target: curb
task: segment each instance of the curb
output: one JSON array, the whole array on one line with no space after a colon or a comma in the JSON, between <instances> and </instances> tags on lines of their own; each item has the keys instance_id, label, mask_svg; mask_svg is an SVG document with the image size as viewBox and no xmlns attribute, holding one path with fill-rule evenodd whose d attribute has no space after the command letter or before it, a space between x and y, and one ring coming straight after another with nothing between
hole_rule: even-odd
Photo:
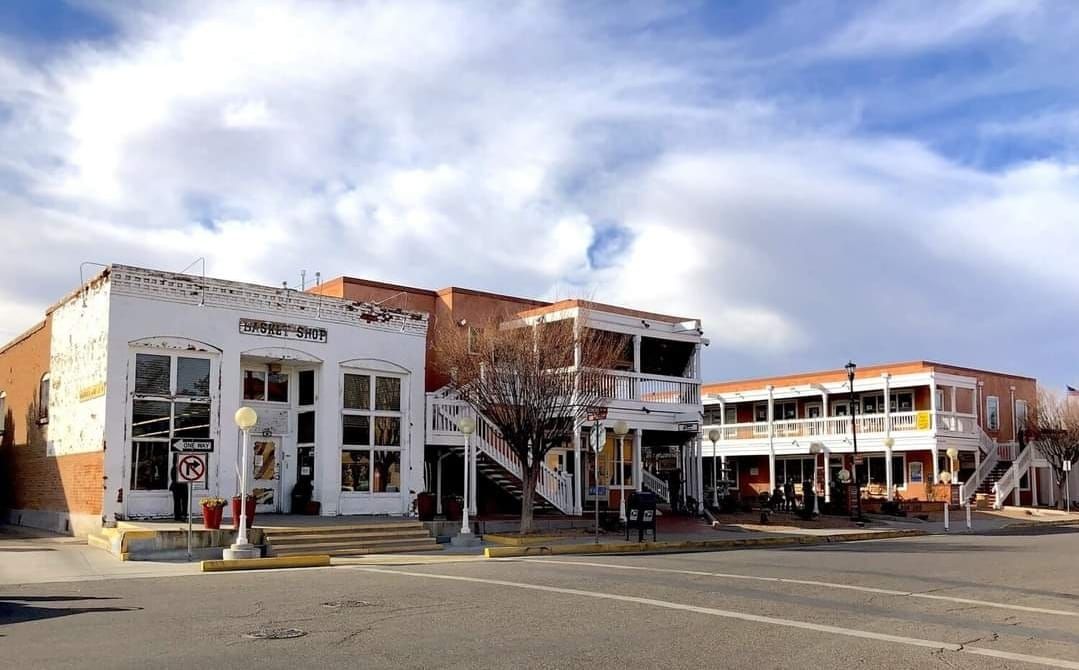
<instances>
[{"instance_id":1,"label":"curb","mask_svg":"<svg viewBox=\"0 0 1079 670\"><path fill-rule=\"evenodd\" d=\"M486 558L509 558L535 556L586 554L673 553L738 549L767 548L801 545L811 545L894 538L927 536L926 532L919 530L896 530L816 536L793 536L711 540L693 540L678 542L611 543L603 544L561 544L538 546L488 547L483 551Z\"/></svg>"},{"instance_id":2,"label":"curb","mask_svg":"<svg viewBox=\"0 0 1079 670\"><path fill-rule=\"evenodd\" d=\"M1002 527L1005 529L1020 528L1054 527L1074 525L1079 525L1079 519L1057 519L1059 520L1041 521L1018 521L1006 524Z\"/></svg>"},{"instance_id":3,"label":"curb","mask_svg":"<svg viewBox=\"0 0 1079 670\"><path fill-rule=\"evenodd\" d=\"M249 559L217 560L205 560L201 562L201 572L214 572L286 568L325 567L330 565L330 555L298 555L294 556Z\"/></svg>"},{"instance_id":4,"label":"curb","mask_svg":"<svg viewBox=\"0 0 1079 670\"><path fill-rule=\"evenodd\" d=\"M551 535L517 536L508 534L489 533L483 535L483 540L490 543L501 546L509 546L514 547L544 544L561 539L565 536Z\"/></svg>"}]
</instances>

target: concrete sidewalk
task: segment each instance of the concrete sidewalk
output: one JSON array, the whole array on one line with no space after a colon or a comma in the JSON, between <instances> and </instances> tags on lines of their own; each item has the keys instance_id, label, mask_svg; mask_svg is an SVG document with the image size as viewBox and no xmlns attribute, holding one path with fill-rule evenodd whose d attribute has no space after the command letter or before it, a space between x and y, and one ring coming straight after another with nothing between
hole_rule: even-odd
<instances>
[{"instance_id":1,"label":"concrete sidewalk","mask_svg":"<svg viewBox=\"0 0 1079 670\"><path fill-rule=\"evenodd\" d=\"M84 540L20 527L0 525L0 585L28 584L41 583L184 575L199 573L199 562L144 562L134 563L118 561L115 557L100 549L88 546Z\"/></svg>"}]
</instances>

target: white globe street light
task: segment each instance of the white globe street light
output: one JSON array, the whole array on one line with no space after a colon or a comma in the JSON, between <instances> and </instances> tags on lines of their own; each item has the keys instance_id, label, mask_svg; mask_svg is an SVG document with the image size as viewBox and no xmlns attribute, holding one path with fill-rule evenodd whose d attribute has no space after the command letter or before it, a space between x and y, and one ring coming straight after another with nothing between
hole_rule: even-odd
<instances>
[{"instance_id":1,"label":"white globe street light","mask_svg":"<svg viewBox=\"0 0 1079 670\"><path fill-rule=\"evenodd\" d=\"M464 470L463 474L464 492L462 508L462 525L458 537L454 538L454 544L458 546L468 546L474 544L475 539L472 533L469 516L472 495L475 485L473 472L475 463L475 458L472 452L471 437L475 430L476 425L475 420L468 416L464 416L457 421L457 428L464 436Z\"/></svg>"},{"instance_id":2,"label":"white globe street light","mask_svg":"<svg viewBox=\"0 0 1079 670\"><path fill-rule=\"evenodd\" d=\"M619 481L620 492L619 499L619 518L622 525L627 521L625 498L624 473L624 439L629 431L629 425L623 420L619 420L613 425L613 430L618 440L618 459Z\"/></svg>"},{"instance_id":3,"label":"white globe street light","mask_svg":"<svg viewBox=\"0 0 1079 670\"><path fill-rule=\"evenodd\" d=\"M257 424L258 418L257 412L250 407L242 406L234 413L234 421L236 425L242 432L239 530L234 544L223 552L223 558L229 559L258 558L259 550L249 543L247 532L247 499L248 477L249 468L248 463L249 438L251 429Z\"/></svg>"}]
</instances>

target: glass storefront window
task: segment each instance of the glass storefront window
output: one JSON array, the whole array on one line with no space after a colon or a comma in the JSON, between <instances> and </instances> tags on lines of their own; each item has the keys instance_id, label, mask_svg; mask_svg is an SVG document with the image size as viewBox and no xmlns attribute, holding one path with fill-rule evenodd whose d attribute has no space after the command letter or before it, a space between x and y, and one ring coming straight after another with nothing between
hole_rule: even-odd
<instances>
[{"instance_id":1,"label":"glass storefront window","mask_svg":"<svg viewBox=\"0 0 1079 670\"><path fill-rule=\"evenodd\" d=\"M385 411L400 411L401 407L401 380L398 378L376 377L375 409Z\"/></svg>"},{"instance_id":2,"label":"glass storefront window","mask_svg":"<svg viewBox=\"0 0 1079 670\"><path fill-rule=\"evenodd\" d=\"M266 387L267 391L266 400L270 402L276 402L287 403L289 400L289 374L284 372L272 372L267 375Z\"/></svg>"},{"instance_id":3,"label":"glass storefront window","mask_svg":"<svg viewBox=\"0 0 1079 670\"><path fill-rule=\"evenodd\" d=\"M403 378L374 374L348 373L343 375L341 466L341 491L348 492L379 493L395 493L401 491L402 401Z\"/></svg>"},{"instance_id":4,"label":"glass storefront window","mask_svg":"<svg viewBox=\"0 0 1079 670\"><path fill-rule=\"evenodd\" d=\"M250 400L260 401L265 398L266 380L266 373L262 371L245 370L243 377L243 399Z\"/></svg>"},{"instance_id":5,"label":"glass storefront window","mask_svg":"<svg viewBox=\"0 0 1079 670\"><path fill-rule=\"evenodd\" d=\"M342 450L341 455L341 491L346 492L370 492L370 452L366 450Z\"/></svg>"},{"instance_id":6,"label":"glass storefront window","mask_svg":"<svg viewBox=\"0 0 1079 670\"><path fill-rule=\"evenodd\" d=\"M210 438L210 408L208 404L202 403L191 403L179 402L174 404L175 413L173 435L174 437L205 438Z\"/></svg>"},{"instance_id":7,"label":"glass storefront window","mask_svg":"<svg viewBox=\"0 0 1079 670\"><path fill-rule=\"evenodd\" d=\"M134 441L132 445L132 467L130 489L135 490L162 490L168 488L168 477L169 444L165 442Z\"/></svg>"},{"instance_id":8,"label":"glass storefront window","mask_svg":"<svg viewBox=\"0 0 1079 670\"><path fill-rule=\"evenodd\" d=\"M210 359L179 357L177 361L177 385L176 394L181 396L201 398L208 398L210 394Z\"/></svg>"},{"instance_id":9,"label":"glass storefront window","mask_svg":"<svg viewBox=\"0 0 1079 670\"><path fill-rule=\"evenodd\" d=\"M372 475L372 491L377 492L398 492L400 488L400 477L401 455L400 451L386 451L376 450L374 453L375 457Z\"/></svg>"},{"instance_id":10,"label":"glass storefront window","mask_svg":"<svg viewBox=\"0 0 1079 670\"><path fill-rule=\"evenodd\" d=\"M342 442L346 445L370 445L370 417L365 415L346 415L342 417Z\"/></svg>"},{"instance_id":11,"label":"glass storefront window","mask_svg":"<svg viewBox=\"0 0 1079 670\"><path fill-rule=\"evenodd\" d=\"M400 417L393 417L379 416L375 418L375 435L374 444L377 446L400 446L401 442L401 438L400 431L401 421Z\"/></svg>"},{"instance_id":12,"label":"glass storefront window","mask_svg":"<svg viewBox=\"0 0 1079 670\"><path fill-rule=\"evenodd\" d=\"M345 374L344 377L344 409L365 410L370 409L370 377L366 375Z\"/></svg>"}]
</instances>

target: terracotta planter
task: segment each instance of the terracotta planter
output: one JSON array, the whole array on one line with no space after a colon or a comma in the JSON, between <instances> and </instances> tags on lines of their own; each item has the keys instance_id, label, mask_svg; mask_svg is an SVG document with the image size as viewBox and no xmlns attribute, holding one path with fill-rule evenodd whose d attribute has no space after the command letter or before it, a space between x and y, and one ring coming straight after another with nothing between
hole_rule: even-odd
<instances>
[{"instance_id":1,"label":"terracotta planter","mask_svg":"<svg viewBox=\"0 0 1079 670\"><path fill-rule=\"evenodd\" d=\"M458 497L454 496L447 496L443 498L443 508L446 519L450 521L460 520L462 518L463 506L462 500Z\"/></svg>"},{"instance_id":2,"label":"terracotta planter","mask_svg":"<svg viewBox=\"0 0 1079 670\"><path fill-rule=\"evenodd\" d=\"M255 511L256 503L254 497L248 497L246 504L246 524L247 528L252 528L255 516ZM239 528L240 510L240 497L232 497L231 506L233 529L236 530Z\"/></svg>"},{"instance_id":3,"label":"terracotta planter","mask_svg":"<svg viewBox=\"0 0 1079 670\"><path fill-rule=\"evenodd\" d=\"M419 519L423 521L430 521L434 519L437 507L437 499L435 494L428 492L424 492L417 495L417 511Z\"/></svg>"},{"instance_id":4,"label":"terracotta planter","mask_svg":"<svg viewBox=\"0 0 1079 670\"><path fill-rule=\"evenodd\" d=\"M206 529L220 529L223 516L223 506L202 506L202 510L203 524Z\"/></svg>"}]
</instances>

